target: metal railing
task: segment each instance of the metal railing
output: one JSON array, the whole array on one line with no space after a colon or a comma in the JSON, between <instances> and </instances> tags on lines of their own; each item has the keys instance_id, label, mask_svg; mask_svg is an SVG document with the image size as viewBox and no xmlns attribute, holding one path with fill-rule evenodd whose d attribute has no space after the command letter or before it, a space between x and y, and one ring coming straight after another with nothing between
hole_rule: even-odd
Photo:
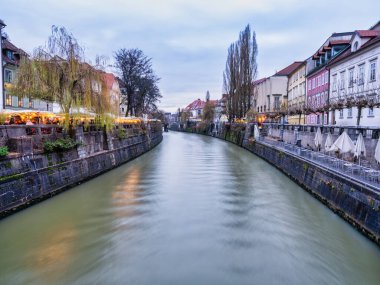
<instances>
[{"instance_id":1,"label":"metal railing","mask_svg":"<svg viewBox=\"0 0 380 285\"><path fill-rule=\"evenodd\" d=\"M350 162L333 156L328 153L326 153L315 151L284 142L271 140L260 136L259 142L281 150L304 159L338 174L344 176L348 180L361 183L380 193L380 171L366 166Z\"/></svg>"}]
</instances>

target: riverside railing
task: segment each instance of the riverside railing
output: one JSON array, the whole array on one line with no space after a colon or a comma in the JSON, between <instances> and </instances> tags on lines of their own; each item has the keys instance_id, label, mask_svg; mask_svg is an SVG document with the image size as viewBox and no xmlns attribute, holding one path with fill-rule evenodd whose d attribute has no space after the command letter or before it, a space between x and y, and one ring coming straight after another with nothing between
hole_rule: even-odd
<instances>
[{"instance_id":1,"label":"riverside railing","mask_svg":"<svg viewBox=\"0 0 380 285\"><path fill-rule=\"evenodd\" d=\"M358 182L365 185L378 192L380 192L380 171L375 169L358 164L349 162L339 158L333 156L326 153L315 151L284 142L272 140L266 138L260 137L259 142L281 150L283 151L302 158L303 159L309 161L322 167L326 168L343 176L347 179L353 181Z\"/></svg>"}]
</instances>

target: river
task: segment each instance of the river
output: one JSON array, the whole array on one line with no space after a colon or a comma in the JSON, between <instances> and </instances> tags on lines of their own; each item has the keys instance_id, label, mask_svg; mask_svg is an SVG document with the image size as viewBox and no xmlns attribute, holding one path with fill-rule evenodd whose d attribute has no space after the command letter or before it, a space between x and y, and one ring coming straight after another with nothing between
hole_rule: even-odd
<instances>
[{"instance_id":1,"label":"river","mask_svg":"<svg viewBox=\"0 0 380 285\"><path fill-rule=\"evenodd\" d=\"M0 285L39 284L285 284L380 284L380 248L359 233L339 217L271 165L243 149L231 144L214 138L184 133L165 133L163 142L150 152L120 167L61 194L0 221Z\"/></svg>"}]
</instances>

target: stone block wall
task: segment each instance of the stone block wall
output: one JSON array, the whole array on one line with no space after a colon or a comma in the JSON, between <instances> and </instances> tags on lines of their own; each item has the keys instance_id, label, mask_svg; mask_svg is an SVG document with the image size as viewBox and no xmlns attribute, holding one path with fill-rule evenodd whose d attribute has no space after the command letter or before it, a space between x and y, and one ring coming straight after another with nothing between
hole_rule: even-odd
<instances>
[{"instance_id":1,"label":"stone block wall","mask_svg":"<svg viewBox=\"0 0 380 285\"><path fill-rule=\"evenodd\" d=\"M258 142L250 143L246 140L242 145L250 151L271 163L295 181L355 227L377 243L380 244L380 194L377 190L356 182L341 174L336 173L298 157L271 146Z\"/></svg>"},{"instance_id":2,"label":"stone block wall","mask_svg":"<svg viewBox=\"0 0 380 285\"><path fill-rule=\"evenodd\" d=\"M70 151L59 153L42 154L19 157L0 161L0 217L6 216L29 205L52 196L65 190L81 182L89 179L102 173L110 170L150 150L162 141L162 132L157 132L149 136L143 135L126 139L120 141L119 147L115 147L111 150L104 150L96 152L92 147L89 151L78 148ZM101 139L97 140L91 137L89 143L95 142L100 147L101 143Z\"/></svg>"}]
</instances>

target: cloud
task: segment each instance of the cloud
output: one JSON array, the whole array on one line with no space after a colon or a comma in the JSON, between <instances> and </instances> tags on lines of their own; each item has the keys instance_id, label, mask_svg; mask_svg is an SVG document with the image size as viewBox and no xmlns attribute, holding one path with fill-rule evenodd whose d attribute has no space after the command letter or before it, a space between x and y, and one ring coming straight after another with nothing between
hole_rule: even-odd
<instances>
[{"instance_id":1,"label":"cloud","mask_svg":"<svg viewBox=\"0 0 380 285\"><path fill-rule=\"evenodd\" d=\"M314 2L298 0L176 0L69 0L61 1L39 0L16 0L14 5L1 5L2 18L7 25L6 31L15 44L29 52L34 48L45 43L50 33L50 25L63 25L74 34L85 48L87 58L94 59L96 55L106 55L112 60L114 52L120 48L141 48L147 56L152 57L153 67L161 78L160 87L164 96L160 106L171 109L186 105L198 97L204 98L206 90L210 90L213 99L220 97L222 92L222 76L229 44L237 40L240 31L249 23L256 32L259 51L258 58L259 72L260 76L268 76L297 60L304 60L313 53L331 33L367 28L379 20L380 2L375 0L361 0L360 5L347 5L346 1L319 0L318 8Z\"/></svg>"}]
</instances>

